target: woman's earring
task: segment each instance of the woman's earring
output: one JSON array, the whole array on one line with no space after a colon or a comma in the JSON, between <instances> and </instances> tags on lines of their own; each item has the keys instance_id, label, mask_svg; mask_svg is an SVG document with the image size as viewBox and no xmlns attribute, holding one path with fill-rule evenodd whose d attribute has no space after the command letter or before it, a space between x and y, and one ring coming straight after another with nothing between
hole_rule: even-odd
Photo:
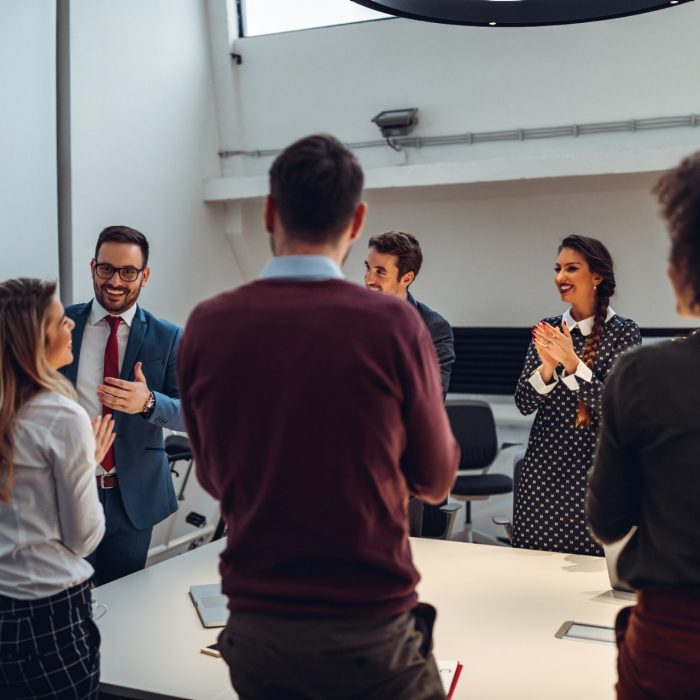
<instances>
[{"instance_id":1,"label":"woman's earring","mask_svg":"<svg viewBox=\"0 0 700 700\"><path fill-rule=\"evenodd\" d=\"M597 285L594 285L593 288L595 292L597 289Z\"/></svg>"}]
</instances>

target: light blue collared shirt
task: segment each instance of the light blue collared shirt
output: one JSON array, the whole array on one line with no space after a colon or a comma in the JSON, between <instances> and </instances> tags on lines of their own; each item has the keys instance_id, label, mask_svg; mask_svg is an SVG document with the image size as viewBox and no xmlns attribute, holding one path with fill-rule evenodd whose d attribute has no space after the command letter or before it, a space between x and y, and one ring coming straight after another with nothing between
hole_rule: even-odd
<instances>
[{"instance_id":1,"label":"light blue collared shirt","mask_svg":"<svg viewBox=\"0 0 700 700\"><path fill-rule=\"evenodd\" d=\"M276 279L283 278L316 281L331 279L345 279L344 275L337 263L329 257L322 255L294 255L290 256L279 256L268 259L260 275L260 279Z\"/></svg>"}]
</instances>

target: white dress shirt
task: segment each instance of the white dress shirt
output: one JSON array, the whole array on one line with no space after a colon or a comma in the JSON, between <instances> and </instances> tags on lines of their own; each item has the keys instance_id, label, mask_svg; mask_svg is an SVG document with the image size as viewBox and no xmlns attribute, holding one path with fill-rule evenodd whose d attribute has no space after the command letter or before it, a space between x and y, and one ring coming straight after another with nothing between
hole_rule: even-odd
<instances>
[{"instance_id":1,"label":"white dress shirt","mask_svg":"<svg viewBox=\"0 0 700 700\"><path fill-rule=\"evenodd\" d=\"M105 317L112 314L106 311L95 298L84 331L80 352L76 386L78 401L92 419L102 415L102 406L97 397L97 386L103 384L104 374L104 354L111 327ZM123 362L131 328L136 311L135 303L131 308L119 315L122 320L117 330L118 348L118 364L120 372ZM108 473L98 464L96 474L104 474ZM116 474L118 464L114 468L109 474Z\"/></svg>"},{"instance_id":2,"label":"white dress shirt","mask_svg":"<svg viewBox=\"0 0 700 700\"><path fill-rule=\"evenodd\" d=\"M570 374L563 370L560 377L555 370L550 383L546 385L541 375L541 364L529 378L529 382L538 393L546 394L552 391L560 380L572 391L578 391L580 387L578 379L590 383L592 376L592 370L580 360L574 373ZM571 315L571 307L563 313L562 322L566 324L571 333L577 326L584 337L590 335L593 329L594 321L594 315L577 322ZM608 307L605 323L616 314L612 308Z\"/></svg>"},{"instance_id":3,"label":"white dress shirt","mask_svg":"<svg viewBox=\"0 0 700 700\"><path fill-rule=\"evenodd\" d=\"M43 391L26 403L17 415L13 427L14 449L14 480L9 503L0 502L0 595L18 599L35 599L49 597L84 581L92 575L94 569L84 558L96 548L105 531L104 516L95 485L95 443L91 423L84 409L71 399L54 392Z\"/></svg>"}]
</instances>

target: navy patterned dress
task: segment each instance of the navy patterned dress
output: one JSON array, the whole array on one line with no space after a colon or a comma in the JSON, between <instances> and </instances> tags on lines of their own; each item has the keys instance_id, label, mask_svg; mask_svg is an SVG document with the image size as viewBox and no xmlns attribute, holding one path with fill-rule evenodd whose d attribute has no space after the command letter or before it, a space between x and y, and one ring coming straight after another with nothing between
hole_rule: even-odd
<instances>
[{"instance_id":1,"label":"navy patterned dress","mask_svg":"<svg viewBox=\"0 0 700 700\"><path fill-rule=\"evenodd\" d=\"M602 550L592 539L585 524L584 505L587 472L591 466L597 438L603 383L617 357L627 349L641 343L640 330L634 322L615 314L607 320L594 363L591 382L576 378L580 389L572 390L560 379L553 390L546 394L539 393L528 380L541 363L534 344L529 346L524 367L516 388L515 403L524 416L538 410L530 434L522 473L515 496L513 519L513 547L602 556ZM575 428L578 400L583 400L592 414L592 426ZM571 333L576 354L581 358L585 337L576 326ZM550 325L561 328L562 316L544 319ZM559 366L556 373L561 375L563 368Z\"/></svg>"}]
</instances>

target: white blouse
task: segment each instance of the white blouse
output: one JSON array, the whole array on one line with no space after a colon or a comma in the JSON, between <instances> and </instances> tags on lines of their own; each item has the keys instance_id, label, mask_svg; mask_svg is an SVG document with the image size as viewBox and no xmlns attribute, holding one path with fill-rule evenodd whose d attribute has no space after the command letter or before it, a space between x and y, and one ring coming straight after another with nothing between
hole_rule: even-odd
<instances>
[{"instance_id":1,"label":"white blouse","mask_svg":"<svg viewBox=\"0 0 700 700\"><path fill-rule=\"evenodd\" d=\"M53 392L43 391L29 401L19 412L14 422L14 479L9 503L0 502L0 595L18 599L34 599L48 597L80 583L92 576L93 568L83 558L92 552L101 540L105 530L104 512L98 499L95 478L95 443L91 423L84 409L68 398Z\"/></svg>"}]
</instances>

